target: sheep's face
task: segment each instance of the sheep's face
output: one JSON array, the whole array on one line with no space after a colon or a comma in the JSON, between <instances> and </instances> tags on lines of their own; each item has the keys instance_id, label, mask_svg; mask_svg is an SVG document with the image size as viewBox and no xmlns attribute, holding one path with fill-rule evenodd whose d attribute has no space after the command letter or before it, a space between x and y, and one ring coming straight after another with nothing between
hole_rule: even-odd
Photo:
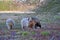
<instances>
[{"instance_id":1,"label":"sheep's face","mask_svg":"<svg viewBox=\"0 0 60 40\"><path fill-rule=\"evenodd\" d=\"M13 24L11 23L9 23L10 29L12 29Z\"/></svg>"}]
</instances>

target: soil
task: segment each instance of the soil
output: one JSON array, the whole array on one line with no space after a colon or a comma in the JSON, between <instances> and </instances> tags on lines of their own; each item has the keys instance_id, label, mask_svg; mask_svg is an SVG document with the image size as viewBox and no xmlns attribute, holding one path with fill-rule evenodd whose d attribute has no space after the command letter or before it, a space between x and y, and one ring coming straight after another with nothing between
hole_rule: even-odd
<instances>
[{"instance_id":1,"label":"soil","mask_svg":"<svg viewBox=\"0 0 60 40\"><path fill-rule=\"evenodd\" d=\"M49 25L47 24L46 26L48 26L47 28L41 28L41 29L30 29L30 30L25 30L25 31L22 31L21 29L12 29L12 30L8 30L7 29L5 31L3 30L4 32L0 31L0 40L54 40L55 39L55 40L60 40L60 28L59 27L60 25L57 25L57 24L49 24ZM41 32L46 31L50 33L48 35L42 35ZM28 34L27 35L22 35L22 32L27 32ZM33 35L32 32L36 32ZM53 27L53 28L48 28L48 27ZM56 26L56 28L55 27ZM7 30L7 31L6 31Z\"/></svg>"}]
</instances>

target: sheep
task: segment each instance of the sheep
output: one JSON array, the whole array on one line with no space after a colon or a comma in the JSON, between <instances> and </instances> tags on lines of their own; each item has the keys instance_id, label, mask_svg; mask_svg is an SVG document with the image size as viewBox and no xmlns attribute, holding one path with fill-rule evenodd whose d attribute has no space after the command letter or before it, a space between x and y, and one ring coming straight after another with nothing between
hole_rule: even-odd
<instances>
[{"instance_id":1,"label":"sheep","mask_svg":"<svg viewBox=\"0 0 60 40\"><path fill-rule=\"evenodd\" d=\"M34 24L30 27L37 29L37 27L41 28L41 24L39 19L35 17L31 17L32 21L31 19L31 24Z\"/></svg>"},{"instance_id":2,"label":"sheep","mask_svg":"<svg viewBox=\"0 0 60 40\"><path fill-rule=\"evenodd\" d=\"M21 21L21 25L22 29L28 28L32 28L37 29L37 27L41 28L40 20L38 18L34 17L29 17L31 18L23 18Z\"/></svg>"},{"instance_id":3,"label":"sheep","mask_svg":"<svg viewBox=\"0 0 60 40\"><path fill-rule=\"evenodd\" d=\"M29 23L29 18L23 18L21 21L21 28L24 29L28 27Z\"/></svg>"},{"instance_id":4,"label":"sheep","mask_svg":"<svg viewBox=\"0 0 60 40\"><path fill-rule=\"evenodd\" d=\"M9 30L12 29L13 26L15 26L15 21L12 19L10 18L6 20L6 25Z\"/></svg>"}]
</instances>

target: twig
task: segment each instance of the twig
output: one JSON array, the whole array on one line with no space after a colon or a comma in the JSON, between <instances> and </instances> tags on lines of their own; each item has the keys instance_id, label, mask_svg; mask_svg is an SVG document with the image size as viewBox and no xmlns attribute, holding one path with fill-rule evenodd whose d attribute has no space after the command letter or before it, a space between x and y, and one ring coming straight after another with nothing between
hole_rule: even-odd
<instances>
[{"instance_id":1,"label":"twig","mask_svg":"<svg viewBox=\"0 0 60 40\"><path fill-rule=\"evenodd\" d=\"M55 38L53 35L52 38L49 40L54 40Z\"/></svg>"}]
</instances>

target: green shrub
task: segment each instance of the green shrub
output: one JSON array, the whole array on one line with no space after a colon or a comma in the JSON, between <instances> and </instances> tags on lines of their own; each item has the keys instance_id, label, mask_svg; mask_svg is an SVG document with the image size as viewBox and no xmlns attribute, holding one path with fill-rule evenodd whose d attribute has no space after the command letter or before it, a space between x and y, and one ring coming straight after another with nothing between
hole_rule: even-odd
<instances>
[{"instance_id":1,"label":"green shrub","mask_svg":"<svg viewBox=\"0 0 60 40\"><path fill-rule=\"evenodd\" d=\"M60 19L60 16L55 15L54 18L56 19Z\"/></svg>"},{"instance_id":2,"label":"green shrub","mask_svg":"<svg viewBox=\"0 0 60 40\"><path fill-rule=\"evenodd\" d=\"M32 38L29 40L34 40Z\"/></svg>"},{"instance_id":3,"label":"green shrub","mask_svg":"<svg viewBox=\"0 0 60 40\"><path fill-rule=\"evenodd\" d=\"M44 32L41 32L41 36L42 35L46 36L50 34L50 33L46 31L42 31Z\"/></svg>"},{"instance_id":4,"label":"green shrub","mask_svg":"<svg viewBox=\"0 0 60 40\"><path fill-rule=\"evenodd\" d=\"M32 32L32 34L35 34L35 32Z\"/></svg>"},{"instance_id":5,"label":"green shrub","mask_svg":"<svg viewBox=\"0 0 60 40\"><path fill-rule=\"evenodd\" d=\"M28 35L28 32L22 32L22 36L24 36Z\"/></svg>"}]
</instances>

